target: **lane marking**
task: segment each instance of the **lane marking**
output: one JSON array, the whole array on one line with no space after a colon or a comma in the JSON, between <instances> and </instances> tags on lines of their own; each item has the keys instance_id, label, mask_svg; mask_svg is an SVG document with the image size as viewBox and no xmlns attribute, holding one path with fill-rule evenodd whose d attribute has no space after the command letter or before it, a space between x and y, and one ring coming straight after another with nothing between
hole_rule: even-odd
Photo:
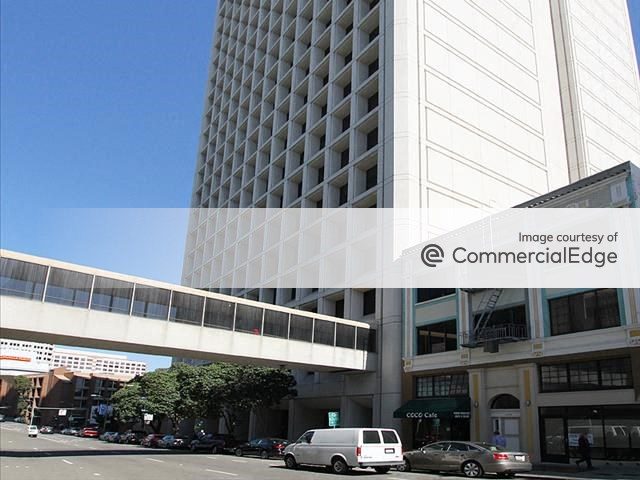
<instances>
[{"instance_id":1,"label":"lane marking","mask_svg":"<svg viewBox=\"0 0 640 480\"><path fill-rule=\"evenodd\" d=\"M90 446L87 448L94 450L98 450L96 447Z\"/></svg>"},{"instance_id":2,"label":"lane marking","mask_svg":"<svg viewBox=\"0 0 640 480\"><path fill-rule=\"evenodd\" d=\"M238 476L238 474L227 472L215 470L210 469L206 469L205 471L215 473L227 475L232 476Z\"/></svg>"},{"instance_id":3,"label":"lane marking","mask_svg":"<svg viewBox=\"0 0 640 480\"><path fill-rule=\"evenodd\" d=\"M216 460L217 458L218 457L209 456L205 457L209 459Z\"/></svg>"},{"instance_id":4,"label":"lane marking","mask_svg":"<svg viewBox=\"0 0 640 480\"><path fill-rule=\"evenodd\" d=\"M70 465L73 465L73 463L65 459L62 459L63 462Z\"/></svg>"},{"instance_id":5,"label":"lane marking","mask_svg":"<svg viewBox=\"0 0 640 480\"><path fill-rule=\"evenodd\" d=\"M146 458L146 460L162 463L164 463L164 461L162 460L150 458Z\"/></svg>"},{"instance_id":6,"label":"lane marking","mask_svg":"<svg viewBox=\"0 0 640 480\"><path fill-rule=\"evenodd\" d=\"M94 476L101 476L101 474L99 473L93 473Z\"/></svg>"},{"instance_id":7,"label":"lane marking","mask_svg":"<svg viewBox=\"0 0 640 480\"><path fill-rule=\"evenodd\" d=\"M232 462L241 463L247 463L247 461L245 460L241 460L233 459Z\"/></svg>"}]
</instances>

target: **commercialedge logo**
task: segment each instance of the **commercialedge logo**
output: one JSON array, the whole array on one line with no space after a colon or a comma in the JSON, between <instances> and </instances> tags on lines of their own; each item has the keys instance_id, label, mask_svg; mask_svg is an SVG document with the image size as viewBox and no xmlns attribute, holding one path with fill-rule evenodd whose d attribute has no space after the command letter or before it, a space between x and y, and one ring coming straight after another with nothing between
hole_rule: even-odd
<instances>
[{"instance_id":1,"label":"commercialedge logo","mask_svg":"<svg viewBox=\"0 0 640 480\"><path fill-rule=\"evenodd\" d=\"M452 252L452 260L458 264L583 264L592 265L598 269L618 262L618 257L616 251L609 251L597 250L592 247L585 248L580 246L565 246L555 250L547 247L543 250L531 251L471 251L464 247L457 247ZM429 244L421 250L421 260L428 267L433 268L444 261L444 250L438 244Z\"/></svg>"},{"instance_id":2,"label":"commercialedge logo","mask_svg":"<svg viewBox=\"0 0 640 480\"><path fill-rule=\"evenodd\" d=\"M428 244L422 249L421 254L421 259L424 264L428 267L435 267L443 261L444 255L444 250L439 245L435 244Z\"/></svg>"}]
</instances>

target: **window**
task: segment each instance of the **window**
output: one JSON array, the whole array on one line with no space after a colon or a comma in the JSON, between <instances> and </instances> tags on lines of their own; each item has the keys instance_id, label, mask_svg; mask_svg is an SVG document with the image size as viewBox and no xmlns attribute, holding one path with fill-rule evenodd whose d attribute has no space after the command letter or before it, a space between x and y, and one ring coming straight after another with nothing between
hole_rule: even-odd
<instances>
[{"instance_id":1,"label":"window","mask_svg":"<svg viewBox=\"0 0 640 480\"><path fill-rule=\"evenodd\" d=\"M376 293L375 289L374 289L363 292L363 316L369 315L374 313L375 311L376 297Z\"/></svg>"},{"instance_id":2,"label":"window","mask_svg":"<svg viewBox=\"0 0 640 480\"><path fill-rule=\"evenodd\" d=\"M321 107L321 117L324 117L327 113L327 106L326 104Z\"/></svg>"},{"instance_id":3,"label":"window","mask_svg":"<svg viewBox=\"0 0 640 480\"><path fill-rule=\"evenodd\" d=\"M349 162L349 148L344 149L340 154L340 167L341 169L345 167Z\"/></svg>"},{"instance_id":4,"label":"window","mask_svg":"<svg viewBox=\"0 0 640 480\"><path fill-rule=\"evenodd\" d=\"M326 135L322 135L319 140L319 149L323 149L326 145Z\"/></svg>"},{"instance_id":5,"label":"window","mask_svg":"<svg viewBox=\"0 0 640 480\"><path fill-rule=\"evenodd\" d=\"M366 180L365 181L365 190L369 190L377 185L377 165L374 165L374 166L368 169L365 173Z\"/></svg>"},{"instance_id":6,"label":"window","mask_svg":"<svg viewBox=\"0 0 640 480\"><path fill-rule=\"evenodd\" d=\"M376 57L376 59L368 65L368 76L370 76L374 74L379 68L379 61Z\"/></svg>"},{"instance_id":7,"label":"window","mask_svg":"<svg viewBox=\"0 0 640 480\"><path fill-rule=\"evenodd\" d=\"M45 266L17 260L5 258L0 258L0 295L8 295L17 296L30 299L41 299L44 289L44 285L46 277L47 267Z\"/></svg>"},{"instance_id":8,"label":"window","mask_svg":"<svg viewBox=\"0 0 640 480\"><path fill-rule=\"evenodd\" d=\"M341 347L355 349L355 339L356 329L354 326L341 324L336 324L336 346Z\"/></svg>"},{"instance_id":9,"label":"window","mask_svg":"<svg viewBox=\"0 0 640 480\"><path fill-rule=\"evenodd\" d=\"M356 348L363 351L374 352L376 351L376 330L372 329L357 327L356 336Z\"/></svg>"},{"instance_id":10,"label":"window","mask_svg":"<svg viewBox=\"0 0 640 480\"><path fill-rule=\"evenodd\" d=\"M376 444L381 443L379 434L377 430L364 430L363 433L363 444Z\"/></svg>"},{"instance_id":11,"label":"window","mask_svg":"<svg viewBox=\"0 0 640 480\"><path fill-rule=\"evenodd\" d=\"M324 85L322 86L327 85L327 84L329 80L329 76L328 74L324 76L322 80L323 84Z\"/></svg>"},{"instance_id":12,"label":"window","mask_svg":"<svg viewBox=\"0 0 640 480\"><path fill-rule=\"evenodd\" d=\"M297 315L291 315L289 339L292 340L298 340L308 342L312 342L313 326L313 319L309 317Z\"/></svg>"},{"instance_id":13,"label":"window","mask_svg":"<svg viewBox=\"0 0 640 480\"><path fill-rule=\"evenodd\" d=\"M167 319L169 306L170 290L141 285L137 284L135 288L134 302L132 311L133 315L142 317L160 319Z\"/></svg>"},{"instance_id":14,"label":"window","mask_svg":"<svg viewBox=\"0 0 640 480\"><path fill-rule=\"evenodd\" d=\"M351 83L349 83L343 87L343 98L346 98L351 92Z\"/></svg>"},{"instance_id":15,"label":"window","mask_svg":"<svg viewBox=\"0 0 640 480\"><path fill-rule=\"evenodd\" d=\"M417 303L424 302L451 295L455 293L456 289L435 288L437 289L417 289Z\"/></svg>"},{"instance_id":16,"label":"window","mask_svg":"<svg viewBox=\"0 0 640 480\"><path fill-rule=\"evenodd\" d=\"M95 280L91 304L91 309L125 314L129 314L133 289L133 284L131 283L99 276L95 276Z\"/></svg>"},{"instance_id":17,"label":"window","mask_svg":"<svg viewBox=\"0 0 640 480\"><path fill-rule=\"evenodd\" d=\"M610 389L633 388L633 383L631 365L631 361L629 357L594 361L546 365L540 366L541 392L553 392Z\"/></svg>"},{"instance_id":18,"label":"window","mask_svg":"<svg viewBox=\"0 0 640 480\"><path fill-rule=\"evenodd\" d=\"M318 170L317 182L318 184L324 181L324 167L319 167Z\"/></svg>"},{"instance_id":19,"label":"window","mask_svg":"<svg viewBox=\"0 0 640 480\"><path fill-rule=\"evenodd\" d=\"M344 299L339 299L341 300L336 300L335 305L335 310L334 315L337 317L343 318L344 316Z\"/></svg>"},{"instance_id":20,"label":"window","mask_svg":"<svg viewBox=\"0 0 640 480\"><path fill-rule=\"evenodd\" d=\"M417 328L418 345L417 354L420 355L445 352L446 351L452 351L457 349L457 323L456 319L435 323L423 326Z\"/></svg>"},{"instance_id":21,"label":"window","mask_svg":"<svg viewBox=\"0 0 640 480\"><path fill-rule=\"evenodd\" d=\"M204 326L231 330L233 327L235 304L233 303L212 298L207 298L205 307Z\"/></svg>"},{"instance_id":22,"label":"window","mask_svg":"<svg viewBox=\"0 0 640 480\"><path fill-rule=\"evenodd\" d=\"M367 135L366 139L367 145L367 150L368 150L374 147L378 144L378 129L377 127L370 131Z\"/></svg>"},{"instance_id":23,"label":"window","mask_svg":"<svg viewBox=\"0 0 640 480\"><path fill-rule=\"evenodd\" d=\"M379 33L379 29L380 28L376 27L369 33L369 42L373 41L374 39L378 37Z\"/></svg>"},{"instance_id":24,"label":"window","mask_svg":"<svg viewBox=\"0 0 640 480\"><path fill-rule=\"evenodd\" d=\"M173 293L171 304L170 320L180 323L186 323L190 324L201 325L203 312L203 307L204 301L202 297L175 291Z\"/></svg>"},{"instance_id":25,"label":"window","mask_svg":"<svg viewBox=\"0 0 640 480\"><path fill-rule=\"evenodd\" d=\"M456 374L435 376L419 377L416 380L416 397L422 398L426 397L443 396L468 396L468 376L465 372Z\"/></svg>"},{"instance_id":26,"label":"window","mask_svg":"<svg viewBox=\"0 0 640 480\"><path fill-rule=\"evenodd\" d=\"M549 300L549 306L551 329L551 335L557 335L620 326L620 317L617 293L616 289L601 289Z\"/></svg>"},{"instance_id":27,"label":"window","mask_svg":"<svg viewBox=\"0 0 640 480\"><path fill-rule=\"evenodd\" d=\"M377 92L371 96L367 99L367 111L370 112L377 107L379 103L378 94Z\"/></svg>"},{"instance_id":28,"label":"window","mask_svg":"<svg viewBox=\"0 0 640 480\"><path fill-rule=\"evenodd\" d=\"M289 322L289 316L287 313L273 310L265 310L264 321L264 330L263 334L266 336L270 336L282 338L287 338Z\"/></svg>"},{"instance_id":29,"label":"window","mask_svg":"<svg viewBox=\"0 0 640 480\"><path fill-rule=\"evenodd\" d=\"M334 345L334 333L335 323L325 320L315 319L314 324L314 343L329 345Z\"/></svg>"},{"instance_id":30,"label":"window","mask_svg":"<svg viewBox=\"0 0 640 480\"><path fill-rule=\"evenodd\" d=\"M353 24L351 23L345 27L345 35L349 34L353 29Z\"/></svg>"},{"instance_id":31,"label":"window","mask_svg":"<svg viewBox=\"0 0 640 480\"><path fill-rule=\"evenodd\" d=\"M261 335L263 309L261 308L243 304L237 304L236 309L235 331L251 333L257 335Z\"/></svg>"},{"instance_id":32,"label":"window","mask_svg":"<svg viewBox=\"0 0 640 480\"><path fill-rule=\"evenodd\" d=\"M50 271L45 298L45 301L60 304L85 308L89 307L89 298L92 282L92 276L84 273L52 267Z\"/></svg>"},{"instance_id":33,"label":"window","mask_svg":"<svg viewBox=\"0 0 640 480\"><path fill-rule=\"evenodd\" d=\"M347 204L348 196L348 184L344 184L346 185L342 185L339 189L339 204L340 206L345 204L346 202Z\"/></svg>"},{"instance_id":34,"label":"window","mask_svg":"<svg viewBox=\"0 0 640 480\"><path fill-rule=\"evenodd\" d=\"M350 115L346 115L342 120L342 132L344 132L349 129L350 125Z\"/></svg>"},{"instance_id":35,"label":"window","mask_svg":"<svg viewBox=\"0 0 640 480\"><path fill-rule=\"evenodd\" d=\"M345 55L344 60L345 65L346 65L352 61L352 52L349 52L349 53Z\"/></svg>"},{"instance_id":36,"label":"window","mask_svg":"<svg viewBox=\"0 0 640 480\"><path fill-rule=\"evenodd\" d=\"M392 430L382 430L381 432L383 440L383 443L390 444L396 443L400 443L400 441L397 436L395 432Z\"/></svg>"}]
</instances>

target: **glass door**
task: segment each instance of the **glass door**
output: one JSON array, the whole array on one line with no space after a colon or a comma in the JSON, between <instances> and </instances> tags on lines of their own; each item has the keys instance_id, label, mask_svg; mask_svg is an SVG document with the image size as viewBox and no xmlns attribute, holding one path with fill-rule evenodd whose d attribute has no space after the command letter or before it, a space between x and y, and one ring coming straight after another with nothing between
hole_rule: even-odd
<instances>
[{"instance_id":1,"label":"glass door","mask_svg":"<svg viewBox=\"0 0 640 480\"><path fill-rule=\"evenodd\" d=\"M541 456L543 462L569 463L567 428L566 418L558 416L541 416L540 424L541 442Z\"/></svg>"}]
</instances>

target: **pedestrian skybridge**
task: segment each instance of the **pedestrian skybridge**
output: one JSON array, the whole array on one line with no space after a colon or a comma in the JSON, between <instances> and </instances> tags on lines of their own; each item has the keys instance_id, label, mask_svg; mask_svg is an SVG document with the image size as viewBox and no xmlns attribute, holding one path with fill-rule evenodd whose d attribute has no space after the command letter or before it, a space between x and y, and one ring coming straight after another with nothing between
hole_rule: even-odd
<instances>
[{"instance_id":1,"label":"pedestrian skybridge","mask_svg":"<svg viewBox=\"0 0 640 480\"><path fill-rule=\"evenodd\" d=\"M303 368L326 371L376 369L375 332L368 324L204 291L32 256L0 249L0 336L20 340L209 360Z\"/></svg>"}]
</instances>

